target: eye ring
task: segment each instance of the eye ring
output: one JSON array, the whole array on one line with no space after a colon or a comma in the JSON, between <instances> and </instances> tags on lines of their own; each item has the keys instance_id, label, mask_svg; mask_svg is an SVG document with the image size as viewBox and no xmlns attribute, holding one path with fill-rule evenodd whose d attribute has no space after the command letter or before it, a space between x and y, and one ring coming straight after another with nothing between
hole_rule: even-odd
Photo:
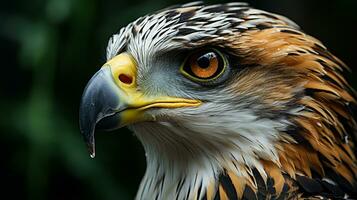
<instances>
[{"instance_id":1,"label":"eye ring","mask_svg":"<svg viewBox=\"0 0 357 200\"><path fill-rule=\"evenodd\" d=\"M202 49L194 52L187 57L184 62L179 71L188 78L194 81L201 82L207 82L214 81L222 75L226 69L227 65L227 61L225 57L222 53L215 49L209 48L211 49Z\"/></svg>"}]
</instances>

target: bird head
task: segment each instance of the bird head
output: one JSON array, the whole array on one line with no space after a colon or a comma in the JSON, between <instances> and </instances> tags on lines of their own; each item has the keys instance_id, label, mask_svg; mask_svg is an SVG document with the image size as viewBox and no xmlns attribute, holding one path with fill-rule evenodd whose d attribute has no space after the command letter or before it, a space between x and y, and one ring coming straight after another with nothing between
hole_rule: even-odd
<instances>
[{"instance_id":1,"label":"bird head","mask_svg":"<svg viewBox=\"0 0 357 200\"><path fill-rule=\"evenodd\" d=\"M157 168L176 169L180 166L183 170L195 165L197 170L211 168L211 178L223 170L232 171L239 176L248 176L250 169L257 169L262 177L271 176L269 169L278 168L295 178L298 173L310 176L312 170L323 175L326 168L321 157L330 162L342 161L346 163L354 163L352 134L356 133L356 124L349 109L355 104L352 91L343 77L342 71L348 68L327 50L320 41L302 32L295 23L282 16L251 8L246 3L235 3L206 6L194 3L170 8L140 18L126 26L110 38L107 49L107 61L91 79L84 90L80 110L80 128L92 156L94 156L94 129L114 130L126 126L133 131L142 143L147 154L148 168L154 163ZM357 172L355 168L346 173L341 171L340 175L351 181L351 174ZM282 186L276 185L276 191L282 191ZM191 174L186 169L179 173Z\"/></svg>"}]
</instances>

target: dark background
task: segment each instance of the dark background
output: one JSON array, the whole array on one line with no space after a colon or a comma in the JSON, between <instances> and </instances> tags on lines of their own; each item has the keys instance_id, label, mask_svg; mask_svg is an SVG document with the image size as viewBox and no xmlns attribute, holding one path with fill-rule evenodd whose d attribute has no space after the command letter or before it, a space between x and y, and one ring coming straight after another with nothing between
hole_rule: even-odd
<instances>
[{"instance_id":1,"label":"dark background","mask_svg":"<svg viewBox=\"0 0 357 200\"><path fill-rule=\"evenodd\" d=\"M0 100L0 199L71 199L133 199L145 168L144 151L139 142L127 129L121 129L115 133L97 134L97 158L90 159L79 132L78 121L78 110L81 94L86 83L94 73L105 61L105 50L108 38L120 28L140 16L173 4L183 3L177 0L132 0L128 1L110 0L14 0L1 2L0 13L0 53L1 57ZM356 61L356 50L357 0L337 0L333 1L317 0L263 0L261 1L246 1L255 7L284 15L295 21L308 33L318 38L336 55L344 61L355 71ZM350 82L357 88L356 75L349 75ZM217 1L205 1L211 3Z\"/></svg>"}]
</instances>

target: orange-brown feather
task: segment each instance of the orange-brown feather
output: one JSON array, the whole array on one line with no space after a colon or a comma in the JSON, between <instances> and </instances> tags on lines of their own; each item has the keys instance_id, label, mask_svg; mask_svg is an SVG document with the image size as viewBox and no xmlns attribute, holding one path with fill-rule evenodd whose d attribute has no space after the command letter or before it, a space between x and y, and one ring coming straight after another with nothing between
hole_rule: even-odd
<instances>
[{"instance_id":1,"label":"orange-brown feather","mask_svg":"<svg viewBox=\"0 0 357 200\"><path fill-rule=\"evenodd\" d=\"M261 161L268 176L274 180L274 187L278 196L281 192L284 184L292 180L296 180L296 175L305 176L312 179L316 178L316 174L320 177L330 177L326 170L333 170L337 175L342 177L356 188L357 182L357 165L353 138L357 132L356 123L348 106L352 104L356 104L355 95L342 74L343 70L348 70L347 66L332 54L316 39L297 30L292 33L286 30L292 29L285 27L262 30L253 30L244 32L237 36L232 36L229 48L232 52L241 57L241 65L256 66L245 70L239 75L238 80L231 85L237 93L242 94L249 92L261 97L262 101L269 109L278 111L285 108L283 104L272 106L276 102L288 102L295 94L298 88L306 92L295 102L305 108L289 118L295 125L298 134L304 141L296 142L286 133L282 133L281 140L277 142L276 146L279 156L280 164L270 161ZM238 183L233 177L235 186L241 194L243 184L254 188L249 180L244 184ZM285 174L292 179L284 178ZM256 88L263 88L262 91Z\"/></svg>"}]
</instances>

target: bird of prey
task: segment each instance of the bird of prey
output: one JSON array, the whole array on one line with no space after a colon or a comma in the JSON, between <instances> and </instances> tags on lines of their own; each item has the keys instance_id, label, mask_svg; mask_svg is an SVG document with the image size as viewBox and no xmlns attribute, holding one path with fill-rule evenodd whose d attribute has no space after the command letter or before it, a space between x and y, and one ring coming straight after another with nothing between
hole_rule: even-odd
<instances>
[{"instance_id":1,"label":"bird of prey","mask_svg":"<svg viewBox=\"0 0 357 200\"><path fill-rule=\"evenodd\" d=\"M245 3L232 3L213 5L205 5L197 2L172 7L141 17L120 30L110 38L107 48L107 61L91 79L84 90L80 108L80 128L92 156L94 158L94 129L114 130L125 126L134 132L146 151L147 168L135 199L195 199L222 199L357 199L356 124L356 106L355 93L342 74L349 68L336 57L317 39L304 33L295 23L283 16L253 8Z\"/></svg>"}]
</instances>

